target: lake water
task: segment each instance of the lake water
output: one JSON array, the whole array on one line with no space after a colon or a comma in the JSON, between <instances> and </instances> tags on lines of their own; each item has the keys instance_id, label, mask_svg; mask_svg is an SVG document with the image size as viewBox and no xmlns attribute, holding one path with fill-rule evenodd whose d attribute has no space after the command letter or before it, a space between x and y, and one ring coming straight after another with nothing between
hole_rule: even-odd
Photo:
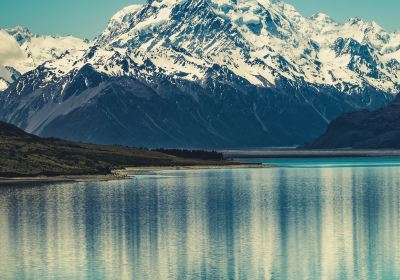
<instances>
[{"instance_id":1,"label":"lake water","mask_svg":"<svg viewBox=\"0 0 400 280\"><path fill-rule=\"evenodd\" d=\"M157 174L137 176L133 180L93 183L78 183L0 187L0 280L39 279L136 279L283 279L287 280L320 279L371 279L390 280L400 279L400 159L393 158L369 159L293 159L263 160L281 167L268 169L170 171Z\"/></svg>"}]
</instances>

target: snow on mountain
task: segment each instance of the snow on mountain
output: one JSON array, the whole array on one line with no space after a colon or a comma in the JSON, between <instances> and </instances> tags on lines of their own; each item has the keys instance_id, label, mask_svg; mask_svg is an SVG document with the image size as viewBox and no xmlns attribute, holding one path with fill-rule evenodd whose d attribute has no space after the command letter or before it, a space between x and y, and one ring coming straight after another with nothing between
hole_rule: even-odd
<instances>
[{"instance_id":1,"label":"snow on mountain","mask_svg":"<svg viewBox=\"0 0 400 280\"><path fill-rule=\"evenodd\" d=\"M236 74L258 86L272 87L282 77L295 81L301 80L318 85L328 85L344 91L349 88L358 91L368 85L394 94L398 92L399 76L396 70L388 69L387 63L400 60L400 34L392 34L385 31L374 22L370 23L354 17L343 24L336 23L328 16L321 13L308 18L298 13L293 6L285 3L257 0L244 1L228 0L195 0L191 1L165 0L163 1L150 1L146 4L128 7L115 15L104 32L98 37L95 43L103 47L111 46L147 56L156 66L161 68L171 75L181 72L186 73L188 79L202 80L208 69L214 64L224 65ZM349 39L359 44L350 47L369 49L371 61L365 62L364 53L350 52L337 52L338 43Z\"/></svg>"},{"instance_id":2,"label":"snow on mountain","mask_svg":"<svg viewBox=\"0 0 400 280\"><path fill-rule=\"evenodd\" d=\"M323 131L328 123L343 112L365 108L373 109L387 104L400 89L400 33L387 33L377 24L354 18L342 23L337 23L327 15L321 13L305 18L292 6L281 1L257 0L150 0L143 4L126 7L113 16L104 32L91 43L72 37L37 36L24 29L7 30L26 57L12 64L8 64L23 74L15 83L11 83L0 97L0 102L5 107L0 118L42 135L64 137L76 140L135 145L170 145L225 146L293 145L312 139ZM118 130L117 139L110 136L111 128ZM242 128L252 129L251 133L243 135Z\"/></svg>"},{"instance_id":3,"label":"snow on mountain","mask_svg":"<svg viewBox=\"0 0 400 280\"><path fill-rule=\"evenodd\" d=\"M6 32L13 37L14 37L18 44L21 45L28 41L32 38L37 36L30 32L30 30L21 26L17 26L17 27L5 29Z\"/></svg>"},{"instance_id":4,"label":"snow on mountain","mask_svg":"<svg viewBox=\"0 0 400 280\"><path fill-rule=\"evenodd\" d=\"M374 22L370 23L357 18L353 18L342 24L337 23L327 15L320 13L308 18L301 15L293 6L279 1L275 2L267 0L150 0L145 4L128 6L113 16L105 30L92 44L86 41L70 36L66 37L38 36L21 27L5 30L16 39L25 58L6 64L24 73L44 63L58 75L64 75L83 66L83 63L92 63L105 73L109 72L102 64L106 57L121 54L138 63L147 59L169 76L183 75L189 80L201 82L210 68L215 64L225 66L234 73L255 85L263 87L273 87L281 78L297 81L303 81L317 85L328 85L343 91L350 88L358 92L367 85L393 94L397 93L400 80L398 70L392 65L400 61L400 34L387 32ZM343 42L354 41L346 47L356 48L350 51L337 51ZM89 59L85 57L91 45L96 47L95 56ZM117 72L113 69L109 74L114 75L127 75L123 71ZM360 53L364 48L369 51Z\"/></svg>"},{"instance_id":5,"label":"snow on mountain","mask_svg":"<svg viewBox=\"0 0 400 280\"><path fill-rule=\"evenodd\" d=\"M1 40L0 49L0 65L4 65L16 63L16 62L25 59L24 54L22 50L20 49L18 44L14 38L6 32L2 30L0 30L0 42Z\"/></svg>"},{"instance_id":6,"label":"snow on mountain","mask_svg":"<svg viewBox=\"0 0 400 280\"><path fill-rule=\"evenodd\" d=\"M10 84L14 82L20 77L21 73L18 72L18 71L11 67L7 66L0 66L0 91L2 91L6 89Z\"/></svg>"},{"instance_id":7,"label":"snow on mountain","mask_svg":"<svg viewBox=\"0 0 400 280\"><path fill-rule=\"evenodd\" d=\"M9 84L2 78L0 78L0 92L6 89L7 89Z\"/></svg>"},{"instance_id":8,"label":"snow on mountain","mask_svg":"<svg viewBox=\"0 0 400 280\"><path fill-rule=\"evenodd\" d=\"M37 36L22 28L10 29L6 31L15 37L27 59L8 65L24 73L45 62L58 75L63 75L88 63L92 63L100 71L113 76L127 74L123 71L116 71L110 64L107 71L103 66L103 61L109 57L122 55L138 63L148 59L160 70L171 76L178 75L190 80L201 82L206 76L207 71L215 64L225 66L235 74L257 86L272 87L282 78L294 81L304 81L317 86L328 85L347 93L358 92L368 85L393 94L398 92L400 77L397 68L390 66L400 60L400 34L387 32L374 22L370 23L354 17L343 24L336 23L327 15L320 13L308 18L303 16L292 6L281 1L257 0L242 1L238 0L151 0L144 4L128 6L113 16L104 32L91 44L83 40L69 36L65 37ZM337 51L341 43L350 40L359 44L349 44L350 48L367 49L369 54L352 51ZM89 59L85 57L90 46L96 46L95 56ZM368 63L363 55L368 55Z\"/></svg>"},{"instance_id":9,"label":"snow on mountain","mask_svg":"<svg viewBox=\"0 0 400 280\"><path fill-rule=\"evenodd\" d=\"M21 27L17 27L15 28L0 30L0 40L2 44L0 47L0 69L6 67L11 67L21 73L25 73L34 69L45 62L54 61L52 62L58 61L66 55L69 59L76 58L87 50L89 46L90 42L71 36L62 37L60 36L41 36L31 33L28 29ZM5 73L4 71L0 71L0 78L3 80L2 85L3 89L7 87L5 81L10 82L1 73Z\"/></svg>"},{"instance_id":10,"label":"snow on mountain","mask_svg":"<svg viewBox=\"0 0 400 280\"><path fill-rule=\"evenodd\" d=\"M25 59L24 52L20 49L18 44L13 37L8 34L7 32L0 30L0 43L1 41L0 48L0 92L6 89L10 83L14 82L19 75L15 69L11 67L5 65L14 65Z\"/></svg>"}]
</instances>

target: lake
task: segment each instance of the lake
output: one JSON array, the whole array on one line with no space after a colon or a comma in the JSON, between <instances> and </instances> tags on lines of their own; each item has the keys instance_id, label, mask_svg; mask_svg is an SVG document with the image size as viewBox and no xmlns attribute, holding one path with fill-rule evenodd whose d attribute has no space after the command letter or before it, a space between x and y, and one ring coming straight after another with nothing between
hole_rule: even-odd
<instances>
[{"instance_id":1,"label":"lake","mask_svg":"<svg viewBox=\"0 0 400 280\"><path fill-rule=\"evenodd\" d=\"M31 279L139 279L283 279L287 280L306 279L382 279L400 279L400 158L347 159L263 159L255 160L275 164L280 167L264 169L167 171L137 176L130 180L92 183L40 184L0 187L0 280Z\"/></svg>"}]
</instances>

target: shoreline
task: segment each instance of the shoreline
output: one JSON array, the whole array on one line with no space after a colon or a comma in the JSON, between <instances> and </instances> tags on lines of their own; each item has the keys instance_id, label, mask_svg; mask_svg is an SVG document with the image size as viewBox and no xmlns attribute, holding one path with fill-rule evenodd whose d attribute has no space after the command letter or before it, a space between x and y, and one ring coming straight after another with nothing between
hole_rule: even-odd
<instances>
[{"instance_id":1,"label":"shoreline","mask_svg":"<svg viewBox=\"0 0 400 280\"><path fill-rule=\"evenodd\" d=\"M243 164L209 165L199 165L177 166L169 166L139 167L129 167L122 169L114 170L116 174L124 176L134 175L138 175L148 173L164 171L185 170L202 170L225 169L235 169L258 168L271 168L275 166L267 164L251 164L243 163Z\"/></svg>"},{"instance_id":2,"label":"shoreline","mask_svg":"<svg viewBox=\"0 0 400 280\"><path fill-rule=\"evenodd\" d=\"M373 157L400 157L400 150L354 150L350 149L336 150L306 150L287 148L285 149L270 149L248 150L220 150L226 158L235 159L238 161L228 161L223 164L168 166L155 166L127 167L112 170L112 174L102 175L71 175L49 176L0 177L0 186L16 184L43 183L93 182L98 182L122 180L128 180L137 175L148 173L155 173L163 171L186 170L236 169L255 168L273 168L277 165L240 162L240 159L263 158L345 158L356 157L360 158Z\"/></svg>"},{"instance_id":3,"label":"shoreline","mask_svg":"<svg viewBox=\"0 0 400 280\"><path fill-rule=\"evenodd\" d=\"M223 153L225 157L238 159L245 158L345 158L356 157L360 158L373 157L400 157L400 150L391 149L373 150L369 150L365 149L361 150L347 149L341 149L307 150L291 148L287 149L281 149L276 148L276 149L233 150L219 150Z\"/></svg>"},{"instance_id":4,"label":"shoreline","mask_svg":"<svg viewBox=\"0 0 400 280\"><path fill-rule=\"evenodd\" d=\"M120 169L116 169L112 171L112 174L104 175L65 175L55 176L9 177L0 177L0 186L16 184L42 183L46 183L91 182L98 182L122 180L128 180L133 178L129 175L133 176L142 174L156 172L172 170L191 170L224 169L233 169L256 168L269 168L273 167L272 165L252 164L227 164L225 165L199 165L177 166L160 166L138 167L128 167Z\"/></svg>"},{"instance_id":5,"label":"shoreline","mask_svg":"<svg viewBox=\"0 0 400 280\"><path fill-rule=\"evenodd\" d=\"M49 176L36 176L28 177L30 176L22 177L0 177L0 186L16 184L42 183L57 183L80 182L96 182L96 181L100 182L109 181L122 180L129 179L128 176L124 176L116 173L105 175L71 175Z\"/></svg>"}]
</instances>

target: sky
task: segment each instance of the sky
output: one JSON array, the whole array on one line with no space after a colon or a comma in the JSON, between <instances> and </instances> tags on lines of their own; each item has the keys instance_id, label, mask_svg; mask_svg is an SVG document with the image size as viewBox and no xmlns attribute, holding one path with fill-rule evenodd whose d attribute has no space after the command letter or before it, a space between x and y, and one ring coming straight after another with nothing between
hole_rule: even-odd
<instances>
[{"instance_id":1,"label":"sky","mask_svg":"<svg viewBox=\"0 0 400 280\"><path fill-rule=\"evenodd\" d=\"M124 7L133 4L142 3L144 0L3 0L1 5L0 14L0 28L7 28L17 26L23 26L28 28L34 33L38 34L61 35L72 35L84 38L91 39L102 32L111 16ZM284 1L295 6L298 11L304 15L309 16L317 12L323 12L329 15L337 21L342 22L351 17L359 17L370 21L374 20L388 31L395 31L400 30L400 18L398 14L400 10L400 1L396 0L286 0Z\"/></svg>"}]
</instances>

